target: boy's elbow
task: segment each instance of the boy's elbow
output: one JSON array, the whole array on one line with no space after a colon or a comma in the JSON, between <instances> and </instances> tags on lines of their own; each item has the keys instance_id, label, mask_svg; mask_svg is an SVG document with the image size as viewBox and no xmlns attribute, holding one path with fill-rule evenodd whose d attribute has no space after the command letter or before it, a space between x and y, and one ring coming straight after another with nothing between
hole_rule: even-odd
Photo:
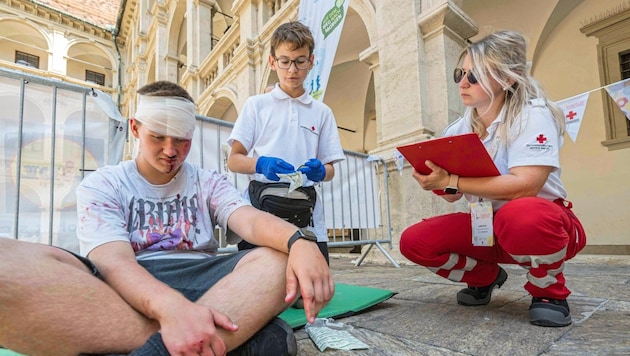
<instances>
[{"instance_id":1,"label":"boy's elbow","mask_svg":"<svg viewBox=\"0 0 630 356\"><path fill-rule=\"evenodd\" d=\"M324 180L325 181L329 181L333 179L335 174L335 170L333 165L330 163L328 163L325 165L326 169L326 174Z\"/></svg>"},{"instance_id":2,"label":"boy's elbow","mask_svg":"<svg viewBox=\"0 0 630 356\"><path fill-rule=\"evenodd\" d=\"M231 155L230 155L227 160L227 166L230 171L234 171L235 169L233 159Z\"/></svg>"},{"instance_id":3,"label":"boy's elbow","mask_svg":"<svg viewBox=\"0 0 630 356\"><path fill-rule=\"evenodd\" d=\"M234 172L238 172L239 162L238 154L232 152L228 155L227 162L227 166L230 171Z\"/></svg>"},{"instance_id":4,"label":"boy's elbow","mask_svg":"<svg viewBox=\"0 0 630 356\"><path fill-rule=\"evenodd\" d=\"M232 156L229 156L228 159L227 163L228 165L228 169L232 171L233 173L235 168L234 166L234 159L233 161Z\"/></svg>"}]
</instances>

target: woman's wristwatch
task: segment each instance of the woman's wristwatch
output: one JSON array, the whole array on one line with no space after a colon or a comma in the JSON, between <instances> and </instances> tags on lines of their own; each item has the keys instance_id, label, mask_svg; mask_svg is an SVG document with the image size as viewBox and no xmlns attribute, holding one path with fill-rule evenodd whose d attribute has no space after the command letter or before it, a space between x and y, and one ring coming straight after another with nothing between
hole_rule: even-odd
<instances>
[{"instance_id":1,"label":"woman's wristwatch","mask_svg":"<svg viewBox=\"0 0 630 356\"><path fill-rule=\"evenodd\" d=\"M458 192L458 186L459 176L455 174L449 174L450 176L449 184L447 186L444 190L445 195L446 194L457 194Z\"/></svg>"}]
</instances>

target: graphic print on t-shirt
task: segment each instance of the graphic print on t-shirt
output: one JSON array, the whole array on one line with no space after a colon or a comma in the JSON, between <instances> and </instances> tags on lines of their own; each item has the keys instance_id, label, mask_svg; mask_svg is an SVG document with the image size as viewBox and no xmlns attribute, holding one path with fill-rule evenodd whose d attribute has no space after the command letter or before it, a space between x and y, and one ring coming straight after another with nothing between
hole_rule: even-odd
<instances>
[{"instance_id":1,"label":"graphic print on t-shirt","mask_svg":"<svg viewBox=\"0 0 630 356\"><path fill-rule=\"evenodd\" d=\"M131 237L131 241L134 251L187 250L192 250L195 242L192 238L196 229L196 216L198 209L197 193L191 197L177 195L169 199L153 200L133 197L130 202L129 209L130 213L127 228Z\"/></svg>"}]
</instances>

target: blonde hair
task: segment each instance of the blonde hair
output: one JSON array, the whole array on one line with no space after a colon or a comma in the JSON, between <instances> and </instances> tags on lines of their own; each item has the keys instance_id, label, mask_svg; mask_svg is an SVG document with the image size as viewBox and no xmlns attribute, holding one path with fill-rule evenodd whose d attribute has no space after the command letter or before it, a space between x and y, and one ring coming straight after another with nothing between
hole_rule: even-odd
<instances>
[{"instance_id":1,"label":"blonde hair","mask_svg":"<svg viewBox=\"0 0 630 356\"><path fill-rule=\"evenodd\" d=\"M529 66L526 59L527 41L520 33L513 31L497 31L470 45L460 55L460 63L467 54L470 58L472 63L472 69L482 88L490 97L493 102L495 97L490 89L490 77L502 86L505 92L505 125L502 125L501 139L506 143L508 138L507 131L516 123L516 119L524 107L531 99L542 98L552 113L560 135L564 134L565 125L564 114L557 105L548 99L540 85L529 73ZM473 130L481 136L485 135L485 128L474 108L468 107L465 112L471 115Z\"/></svg>"}]
</instances>

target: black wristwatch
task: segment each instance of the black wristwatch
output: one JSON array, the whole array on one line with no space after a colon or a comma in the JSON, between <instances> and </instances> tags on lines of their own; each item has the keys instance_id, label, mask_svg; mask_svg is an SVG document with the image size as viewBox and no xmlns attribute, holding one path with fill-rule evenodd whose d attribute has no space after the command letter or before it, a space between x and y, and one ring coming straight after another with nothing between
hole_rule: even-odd
<instances>
[{"instance_id":1,"label":"black wristwatch","mask_svg":"<svg viewBox=\"0 0 630 356\"><path fill-rule=\"evenodd\" d=\"M289 252L291 248L294 243L299 239L305 239L309 241L316 242L317 242L317 237L309 230L303 230L300 228L289 238L288 243L288 250Z\"/></svg>"}]
</instances>

